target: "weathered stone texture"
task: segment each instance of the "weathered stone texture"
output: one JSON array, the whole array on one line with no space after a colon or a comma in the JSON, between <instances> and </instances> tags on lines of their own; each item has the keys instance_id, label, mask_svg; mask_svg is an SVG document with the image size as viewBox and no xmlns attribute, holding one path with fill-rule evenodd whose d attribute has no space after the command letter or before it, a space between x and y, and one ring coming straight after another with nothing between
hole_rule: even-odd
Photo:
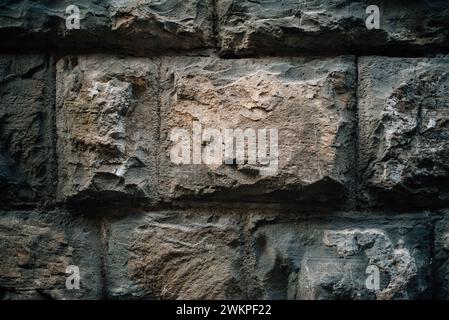
<instances>
[{"instance_id":1,"label":"weathered stone texture","mask_svg":"<svg viewBox=\"0 0 449 320\"><path fill-rule=\"evenodd\" d=\"M421 206L447 204L449 199L449 168L448 164L449 156L449 61L449 57L423 58L406 58L362 57L359 61L359 84L358 88L359 122L359 164L362 179L366 186L379 193L383 197L376 200L387 202L393 198L402 204L406 203Z\"/></svg>"},{"instance_id":2,"label":"weathered stone texture","mask_svg":"<svg viewBox=\"0 0 449 320\"><path fill-rule=\"evenodd\" d=\"M92 0L0 0L0 299L410 299L449 298L449 36L449 0L390 1L386 0ZM80 10L80 30L66 29L67 6L76 5ZM380 30L368 30L365 24L370 4L380 8ZM67 288L68 265L80 268L80 290Z\"/></svg>"},{"instance_id":3,"label":"weathered stone texture","mask_svg":"<svg viewBox=\"0 0 449 320\"><path fill-rule=\"evenodd\" d=\"M180 50L209 47L214 46L212 13L213 7L211 0L166 0L162 1L148 0L114 0L100 1L80 0L75 2L67 0L27 1L6 0L0 2L0 40L5 48L40 47L89 49L96 48L117 50L140 53L147 51L156 51L172 49ZM66 20L69 16L65 10L70 5L77 5L80 11L80 29L67 30L66 25Z\"/></svg>"},{"instance_id":4,"label":"weathered stone texture","mask_svg":"<svg viewBox=\"0 0 449 320\"><path fill-rule=\"evenodd\" d=\"M102 224L83 218L74 218L60 212L37 213L23 212L2 213L0 217L0 253L3 258L0 264L0 291L2 299L91 299L105 297L112 299L384 299L420 299L432 297L434 285L438 283L437 297L446 298L447 258L447 221L443 220L437 223L434 242L432 220L428 214L395 216L362 214L353 212L335 213L331 216L315 215L294 215L290 212L247 210L200 210L190 209L186 211L167 211L144 213L136 211L124 217L108 217ZM81 272L81 290L67 290L65 269L68 265L77 265ZM367 288L367 266L374 266L380 270L380 289Z\"/></svg>"},{"instance_id":5,"label":"weathered stone texture","mask_svg":"<svg viewBox=\"0 0 449 320\"><path fill-rule=\"evenodd\" d=\"M158 104L156 96L158 91L157 82L158 67L156 62L150 59L131 58L127 59L99 55L69 57L59 60L57 68L57 117L59 176L58 199L63 200L95 200L99 202L140 199L154 200L155 196L157 138L158 134Z\"/></svg>"},{"instance_id":6,"label":"weathered stone texture","mask_svg":"<svg viewBox=\"0 0 449 320\"><path fill-rule=\"evenodd\" d=\"M21 205L35 202L52 200L54 191L54 174L53 131L54 123L53 116L54 112L52 71L51 62L44 55L1 55L0 60L0 200L2 208L8 205Z\"/></svg>"},{"instance_id":7,"label":"weathered stone texture","mask_svg":"<svg viewBox=\"0 0 449 320\"><path fill-rule=\"evenodd\" d=\"M337 214L330 218L320 217L272 222L283 218L274 216L268 218L256 215L252 217L254 226L251 230L253 236L256 273L262 292L261 298L276 299L413 299L430 298L431 292L429 273L430 269L432 241L432 229L425 217L421 219L410 216L392 218L384 216L376 217L348 213L343 215ZM380 288L376 290L368 288L366 284L369 275L366 271L368 266L375 266L380 272Z\"/></svg>"},{"instance_id":8,"label":"weathered stone texture","mask_svg":"<svg viewBox=\"0 0 449 320\"><path fill-rule=\"evenodd\" d=\"M437 222L435 226L434 247L434 266L433 270L434 276L434 284L436 291L433 298L440 299L449 299L449 216L447 212L443 215L442 219Z\"/></svg>"},{"instance_id":9,"label":"weathered stone texture","mask_svg":"<svg viewBox=\"0 0 449 320\"><path fill-rule=\"evenodd\" d=\"M100 243L95 225L81 218L75 219L68 217L63 218L61 213L51 212L43 213L21 212L1 212L0 217L0 287L0 299L96 299L101 298L102 290L100 254ZM79 266L80 273L80 289L67 290L66 285L66 279L71 274L66 274L66 268L71 265ZM45 219L43 215L48 215Z\"/></svg>"},{"instance_id":10,"label":"weathered stone texture","mask_svg":"<svg viewBox=\"0 0 449 320\"><path fill-rule=\"evenodd\" d=\"M231 199L236 197L250 201L256 199L260 201L278 201L282 199L289 201L308 201L323 202L344 198L347 186L351 179L354 150L353 146L355 105L355 62L353 57L338 57L325 59L283 58L228 60L212 58L168 58L163 60L161 74L161 122L160 178L163 196L170 198L194 197ZM202 129L203 147L216 142L206 136L205 129L219 129L223 140L218 142L218 148L225 143L224 133L226 129L274 129L278 130L278 163L272 173L266 175L267 165L262 163L253 164L247 163L237 164L235 157L232 164L226 164L223 150L223 158L217 163L206 163L204 155L200 165L194 163L193 151L195 140L202 139L194 136L193 127L199 125ZM179 145L179 140L172 139L171 135L174 129L187 129L191 165L175 164L170 157L171 151ZM258 148L264 150L259 143Z\"/></svg>"},{"instance_id":11,"label":"weathered stone texture","mask_svg":"<svg viewBox=\"0 0 449 320\"><path fill-rule=\"evenodd\" d=\"M310 1L286 0L273 1L269 0L258 1L238 0L218 0L217 7L219 22L219 40L223 55L250 55L268 53L329 52L393 52L397 53L430 50L447 50L449 46L449 7L446 0L412 1L375 1L361 0L357 1L335 0L330 1L314 0ZM366 8L371 5L377 5L380 10L380 30L369 30L365 24L367 17Z\"/></svg>"},{"instance_id":12,"label":"weathered stone texture","mask_svg":"<svg viewBox=\"0 0 449 320\"><path fill-rule=\"evenodd\" d=\"M246 297L241 279L242 258L240 234L238 224L238 218L231 215L226 217L217 217L212 214L202 215L192 211L191 213L173 212L150 213L116 220L111 223L108 231L109 235L107 258L107 271L108 294L112 298L195 299L241 299Z\"/></svg>"}]
</instances>

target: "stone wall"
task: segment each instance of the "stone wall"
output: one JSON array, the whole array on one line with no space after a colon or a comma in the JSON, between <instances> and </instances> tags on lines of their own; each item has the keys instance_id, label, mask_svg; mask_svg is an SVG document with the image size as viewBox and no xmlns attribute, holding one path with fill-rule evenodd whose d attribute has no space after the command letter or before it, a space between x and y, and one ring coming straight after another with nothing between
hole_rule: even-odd
<instances>
[{"instance_id":1,"label":"stone wall","mask_svg":"<svg viewBox=\"0 0 449 320\"><path fill-rule=\"evenodd\" d=\"M444 0L395 1L207 0L0 1L0 254L0 299L449 299L449 54L449 3ZM276 174L264 175L265 167L243 163L178 165L170 159L172 129L181 128L191 131L197 126L216 129L277 128L279 159ZM368 29L365 24L369 4L380 7L380 29ZM67 5L80 7L80 29L67 30ZM70 289L66 285L68 265L79 267L80 289ZM378 288L367 285L372 268L380 272Z\"/></svg>"}]
</instances>

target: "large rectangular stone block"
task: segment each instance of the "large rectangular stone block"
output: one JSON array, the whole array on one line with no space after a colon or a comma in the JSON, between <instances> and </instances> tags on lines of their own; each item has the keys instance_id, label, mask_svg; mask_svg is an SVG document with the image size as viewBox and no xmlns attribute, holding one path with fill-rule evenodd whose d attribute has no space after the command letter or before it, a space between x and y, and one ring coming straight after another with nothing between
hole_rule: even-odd
<instances>
[{"instance_id":1,"label":"large rectangular stone block","mask_svg":"<svg viewBox=\"0 0 449 320\"><path fill-rule=\"evenodd\" d=\"M272 54L307 52L329 52L335 54L335 52L354 53L381 52L399 53L410 52L428 52L449 49L449 8L446 0L416 1L360 0L356 1L336 0L309 0L305 1L291 0L266 0L260 1L238 0L217 0L219 24L219 38L223 55L256 55L262 53L274 53ZM371 24L372 11L367 7L376 5L379 10L379 29L368 29L366 25L367 18Z\"/></svg>"},{"instance_id":2,"label":"large rectangular stone block","mask_svg":"<svg viewBox=\"0 0 449 320\"><path fill-rule=\"evenodd\" d=\"M432 284L430 275L433 243L432 227L426 215L421 216L405 215L401 217L393 217L386 215L373 215L350 212L345 214L335 213L331 216L313 216L292 218L284 214L280 216L251 214L251 223L249 230L253 240L252 244L256 278L261 294L253 297L260 299L387 299L417 299L430 298L432 294Z\"/></svg>"},{"instance_id":3,"label":"large rectangular stone block","mask_svg":"<svg viewBox=\"0 0 449 320\"><path fill-rule=\"evenodd\" d=\"M65 49L74 48L112 50L137 53L175 49L179 50L210 47L214 45L213 26L213 6L211 0L143 0L116 0L98 1L82 0L74 1L66 0L26 1L7 0L0 3L0 39L3 48L46 48ZM74 21L74 17L78 12L70 8L74 4L79 10L79 28Z\"/></svg>"},{"instance_id":4,"label":"large rectangular stone block","mask_svg":"<svg viewBox=\"0 0 449 320\"><path fill-rule=\"evenodd\" d=\"M57 64L57 119L59 174L58 198L63 201L94 200L100 202L120 201L142 199L153 201L156 197L155 187L157 183L156 159L159 122L157 94L158 90L158 63L150 59L129 58L125 59L108 56L94 55L62 58Z\"/></svg>"},{"instance_id":5,"label":"large rectangular stone block","mask_svg":"<svg viewBox=\"0 0 449 320\"><path fill-rule=\"evenodd\" d=\"M102 253L100 242L98 226L94 222L79 218L72 218L60 212L35 213L31 212L0 212L0 299L98 299L102 297L101 257ZM75 277L79 276L79 283Z\"/></svg>"},{"instance_id":6,"label":"large rectangular stone block","mask_svg":"<svg viewBox=\"0 0 449 320\"><path fill-rule=\"evenodd\" d=\"M196 57L172 57L163 59L161 70L161 99L160 188L164 199L200 198L204 199L238 199L244 201L313 201L317 204L328 201L338 201L345 197L352 178L354 149L355 88L356 70L354 57L344 56L332 58L275 58L230 60ZM228 137L228 130L233 130Z\"/></svg>"},{"instance_id":7,"label":"large rectangular stone block","mask_svg":"<svg viewBox=\"0 0 449 320\"><path fill-rule=\"evenodd\" d=\"M243 258L240 235L239 217L235 215L220 216L209 213L191 212L158 212L133 215L123 218L110 219L108 223L108 251L106 259L108 294L109 298L132 299L144 298L159 299L245 299L246 293L241 271Z\"/></svg>"},{"instance_id":8,"label":"large rectangular stone block","mask_svg":"<svg viewBox=\"0 0 449 320\"><path fill-rule=\"evenodd\" d=\"M54 123L54 95L52 87L54 86L54 74L51 60L42 55L0 55L0 62L0 206L23 205L35 203L52 201L55 188L55 182L54 137L53 133Z\"/></svg>"},{"instance_id":9,"label":"large rectangular stone block","mask_svg":"<svg viewBox=\"0 0 449 320\"><path fill-rule=\"evenodd\" d=\"M391 206L395 200L398 205L435 206L449 203L449 164L449 98L448 94L449 82L449 57L442 56L433 58L407 58L363 57L359 59L359 83L358 87L359 109L359 159L360 173L364 186L375 193L367 195L370 199L374 194L375 199Z\"/></svg>"}]
</instances>

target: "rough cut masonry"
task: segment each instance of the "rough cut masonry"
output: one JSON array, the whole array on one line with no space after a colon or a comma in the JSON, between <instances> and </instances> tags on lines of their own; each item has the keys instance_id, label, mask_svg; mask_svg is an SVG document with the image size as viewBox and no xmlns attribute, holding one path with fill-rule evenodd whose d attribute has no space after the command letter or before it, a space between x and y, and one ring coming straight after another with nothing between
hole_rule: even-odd
<instances>
[{"instance_id":1,"label":"rough cut masonry","mask_svg":"<svg viewBox=\"0 0 449 320\"><path fill-rule=\"evenodd\" d=\"M0 0L0 222L0 299L449 299L449 3L445 1L297 1L196 0L20 1ZM261 175L262 166L245 164L177 165L170 160L170 131L175 128L191 130L195 124L214 129L277 128L279 132L279 166L275 175ZM380 30L367 30L365 7L375 4L381 9ZM72 3L80 7L80 30L67 30L65 8ZM66 267L79 266L80 289L66 288ZM368 265L379 269L380 287L374 290L366 285Z\"/></svg>"}]
</instances>

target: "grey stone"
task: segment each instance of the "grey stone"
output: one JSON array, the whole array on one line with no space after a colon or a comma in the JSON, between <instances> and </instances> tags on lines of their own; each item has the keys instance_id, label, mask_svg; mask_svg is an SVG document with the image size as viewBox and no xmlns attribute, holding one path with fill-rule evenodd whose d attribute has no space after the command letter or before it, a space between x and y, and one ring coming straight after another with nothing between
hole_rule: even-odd
<instances>
[{"instance_id":1,"label":"grey stone","mask_svg":"<svg viewBox=\"0 0 449 320\"><path fill-rule=\"evenodd\" d=\"M367 196L370 201L373 195L377 201L393 206L393 200L399 205L433 206L447 204L449 199L449 186L448 182L449 170L449 98L447 93L449 88L449 57L420 58L361 57L359 61L359 84L358 88L359 108L359 159L360 175L364 186L373 192Z\"/></svg>"},{"instance_id":2,"label":"grey stone","mask_svg":"<svg viewBox=\"0 0 449 320\"><path fill-rule=\"evenodd\" d=\"M356 1L336 0L329 1L315 0L300 1L296 0L263 0L259 1L241 0L218 0L217 5L219 24L219 38L223 55L256 55L262 53L271 53L275 54L308 52L351 53L384 52L396 53L411 52L427 52L449 49L449 23L447 19L449 8L445 0L409 1L398 1L380 0L376 1L360 0ZM380 30L366 28L366 21L369 16L365 11L369 5L377 5L380 11Z\"/></svg>"},{"instance_id":3,"label":"grey stone","mask_svg":"<svg viewBox=\"0 0 449 320\"><path fill-rule=\"evenodd\" d=\"M87 49L117 50L136 53L174 49L183 50L209 47L213 46L212 0L112 0L100 1L80 0L75 2L67 0L25 1L5 0L0 2L0 39L3 48L24 48ZM70 5L76 5L80 11L80 29L67 30L66 25L66 20L69 16L65 9Z\"/></svg>"},{"instance_id":4,"label":"grey stone","mask_svg":"<svg viewBox=\"0 0 449 320\"><path fill-rule=\"evenodd\" d=\"M55 188L54 180L55 176L53 143L54 111L53 74L51 60L42 55L0 55L0 202L2 207L52 201Z\"/></svg>"},{"instance_id":5,"label":"grey stone","mask_svg":"<svg viewBox=\"0 0 449 320\"><path fill-rule=\"evenodd\" d=\"M435 289L434 298L439 299L449 299L449 216L447 212L441 217L443 218L436 222L435 229L434 256L433 255L434 265L433 272Z\"/></svg>"},{"instance_id":6,"label":"grey stone","mask_svg":"<svg viewBox=\"0 0 449 320\"><path fill-rule=\"evenodd\" d=\"M0 254L2 258L0 262L0 299L98 299L102 297L102 291L101 264L100 257L102 253L96 225L82 218L73 218L65 216L58 212L35 213L31 212L1 212L0 217ZM68 266L78 266L80 274L80 289L67 289L66 284L67 278L73 273L66 273Z\"/></svg>"},{"instance_id":7,"label":"grey stone","mask_svg":"<svg viewBox=\"0 0 449 320\"><path fill-rule=\"evenodd\" d=\"M262 294L255 298L272 299L415 299L428 298L432 295L429 275L432 243L432 229L425 218L416 218L411 215L402 217L373 216L350 213L346 214L334 214L334 217L314 217L291 219L254 217L258 221L251 230L255 259L255 272ZM372 271L368 267L379 270L379 288L370 287Z\"/></svg>"}]
</instances>

